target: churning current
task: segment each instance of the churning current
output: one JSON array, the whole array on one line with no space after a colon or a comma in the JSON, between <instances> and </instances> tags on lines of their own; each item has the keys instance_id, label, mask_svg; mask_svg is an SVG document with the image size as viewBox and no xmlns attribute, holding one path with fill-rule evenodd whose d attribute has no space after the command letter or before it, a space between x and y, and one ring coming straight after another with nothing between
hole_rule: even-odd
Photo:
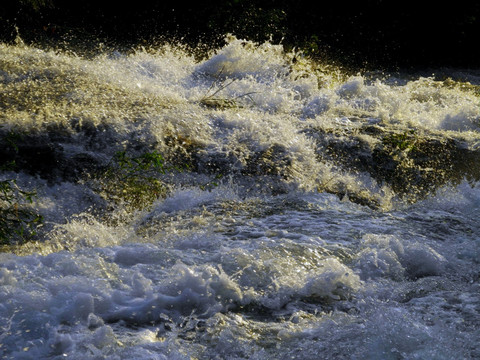
<instances>
[{"instance_id":1,"label":"churning current","mask_svg":"<svg viewBox=\"0 0 480 360\"><path fill-rule=\"evenodd\" d=\"M82 56L70 51L52 51L24 45L0 45L0 136L1 182L6 186L1 209L14 209L6 226L33 226L4 239L0 256L0 358L7 359L480 359L480 167L480 73L459 70L412 74L348 73L329 65L314 63L299 54L285 52L281 46L230 38L226 46L199 60L181 46L169 45L131 52L105 51L93 56ZM39 222L22 215L38 214ZM25 193L33 194L29 203Z\"/></svg>"}]
</instances>

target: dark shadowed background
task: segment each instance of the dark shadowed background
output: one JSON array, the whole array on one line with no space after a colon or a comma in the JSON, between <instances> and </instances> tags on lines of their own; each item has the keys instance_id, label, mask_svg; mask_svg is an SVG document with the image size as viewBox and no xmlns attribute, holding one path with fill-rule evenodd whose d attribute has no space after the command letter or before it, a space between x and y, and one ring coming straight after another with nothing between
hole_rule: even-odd
<instances>
[{"instance_id":1,"label":"dark shadowed background","mask_svg":"<svg viewBox=\"0 0 480 360\"><path fill-rule=\"evenodd\" d=\"M100 42L114 46L133 46L174 39L193 46L201 42L213 48L222 44L225 34L231 33L241 38L257 41L270 40L275 43L283 43L286 48L297 47L309 55L321 57L356 67L410 68L447 66L479 68L480 60L476 54L480 36L480 2L459 0L454 2L390 1L373 0L348 3L340 1L317 2L280 0L276 1L243 0L196 2L139 0L113 3L101 0L94 1L86 0L3 0L0 10L0 40L8 42L13 41L18 34L26 43L52 44L77 40L91 43Z\"/></svg>"}]
</instances>

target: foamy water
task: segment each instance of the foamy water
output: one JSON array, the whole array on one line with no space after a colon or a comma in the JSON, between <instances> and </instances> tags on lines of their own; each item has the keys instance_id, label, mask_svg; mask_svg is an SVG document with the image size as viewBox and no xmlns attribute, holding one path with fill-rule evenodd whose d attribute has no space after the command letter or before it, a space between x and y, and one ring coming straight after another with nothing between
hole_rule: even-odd
<instances>
[{"instance_id":1,"label":"foamy water","mask_svg":"<svg viewBox=\"0 0 480 360\"><path fill-rule=\"evenodd\" d=\"M8 247L0 255L0 358L11 359L342 359L480 359L479 211L480 190L471 165L455 179L443 177L415 197L403 197L394 182L383 181L369 163L357 165L347 154L355 150L359 156L391 143L399 148L393 159L409 170L415 167L408 159L423 136L452 141L475 154L479 143L480 109L478 73L454 71L449 77L357 74L353 76L308 61L299 54L285 54L281 46L251 43L232 38L227 45L199 61L177 45L127 54L116 52L86 58L72 53L47 51L25 46L0 46L0 130L10 130L54 144L62 172L36 171L2 172L1 180L15 178L19 187L38 192L32 207L45 217L36 241ZM151 194L151 202L133 210L121 202L113 202L100 191L93 175L74 175L86 165L82 158L106 167L118 150L136 155L155 150L178 167L159 177L169 186L166 196ZM398 144L367 129L382 129L400 134L415 132L416 140ZM438 171L428 162L422 174Z\"/></svg>"}]
</instances>

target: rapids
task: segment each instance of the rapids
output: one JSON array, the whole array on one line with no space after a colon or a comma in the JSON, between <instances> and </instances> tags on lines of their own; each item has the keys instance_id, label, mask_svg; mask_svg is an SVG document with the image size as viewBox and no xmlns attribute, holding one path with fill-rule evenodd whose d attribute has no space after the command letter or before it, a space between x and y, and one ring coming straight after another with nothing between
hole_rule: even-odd
<instances>
[{"instance_id":1,"label":"rapids","mask_svg":"<svg viewBox=\"0 0 480 360\"><path fill-rule=\"evenodd\" d=\"M14 238L3 246L0 255L0 358L9 359L480 359L480 168L480 72L443 69L416 74L347 73L330 65L314 63L298 53L286 53L280 45L252 43L231 37L226 45L200 60L177 44L125 53L105 50L94 56L42 49L22 44L0 46L0 181L14 180L20 190L36 193L31 203L20 200L18 205L42 215L43 221L32 238L24 242ZM14 160L15 166L2 166Z\"/></svg>"}]
</instances>

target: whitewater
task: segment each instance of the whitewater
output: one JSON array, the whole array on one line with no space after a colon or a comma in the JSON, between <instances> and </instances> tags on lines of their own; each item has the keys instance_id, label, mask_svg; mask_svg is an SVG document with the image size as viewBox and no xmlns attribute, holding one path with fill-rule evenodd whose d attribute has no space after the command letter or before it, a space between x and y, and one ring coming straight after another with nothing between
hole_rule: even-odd
<instances>
[{"instance_id":1,"label":"whitewater","mask_svg":"<svg viewBox=\"0 0 480 360\"><path fill-rule=\"evenodd\" d=\"M15 160L17 167L1 170L0 180L13 179L21 190L36 192L33 202L22 205L40 214L44 220L31 241L6 243L0 253L0 359L480 359L480 71L439 69L421 73L347 72L267 42L259 44L230 37L225 46L201 58L179 44L129 51L106 49L92 55L23 45L0 45L0 161ZM146 176L125 166L147 154L161 154L166 168Z\"/></svg>"}]
</instances>

